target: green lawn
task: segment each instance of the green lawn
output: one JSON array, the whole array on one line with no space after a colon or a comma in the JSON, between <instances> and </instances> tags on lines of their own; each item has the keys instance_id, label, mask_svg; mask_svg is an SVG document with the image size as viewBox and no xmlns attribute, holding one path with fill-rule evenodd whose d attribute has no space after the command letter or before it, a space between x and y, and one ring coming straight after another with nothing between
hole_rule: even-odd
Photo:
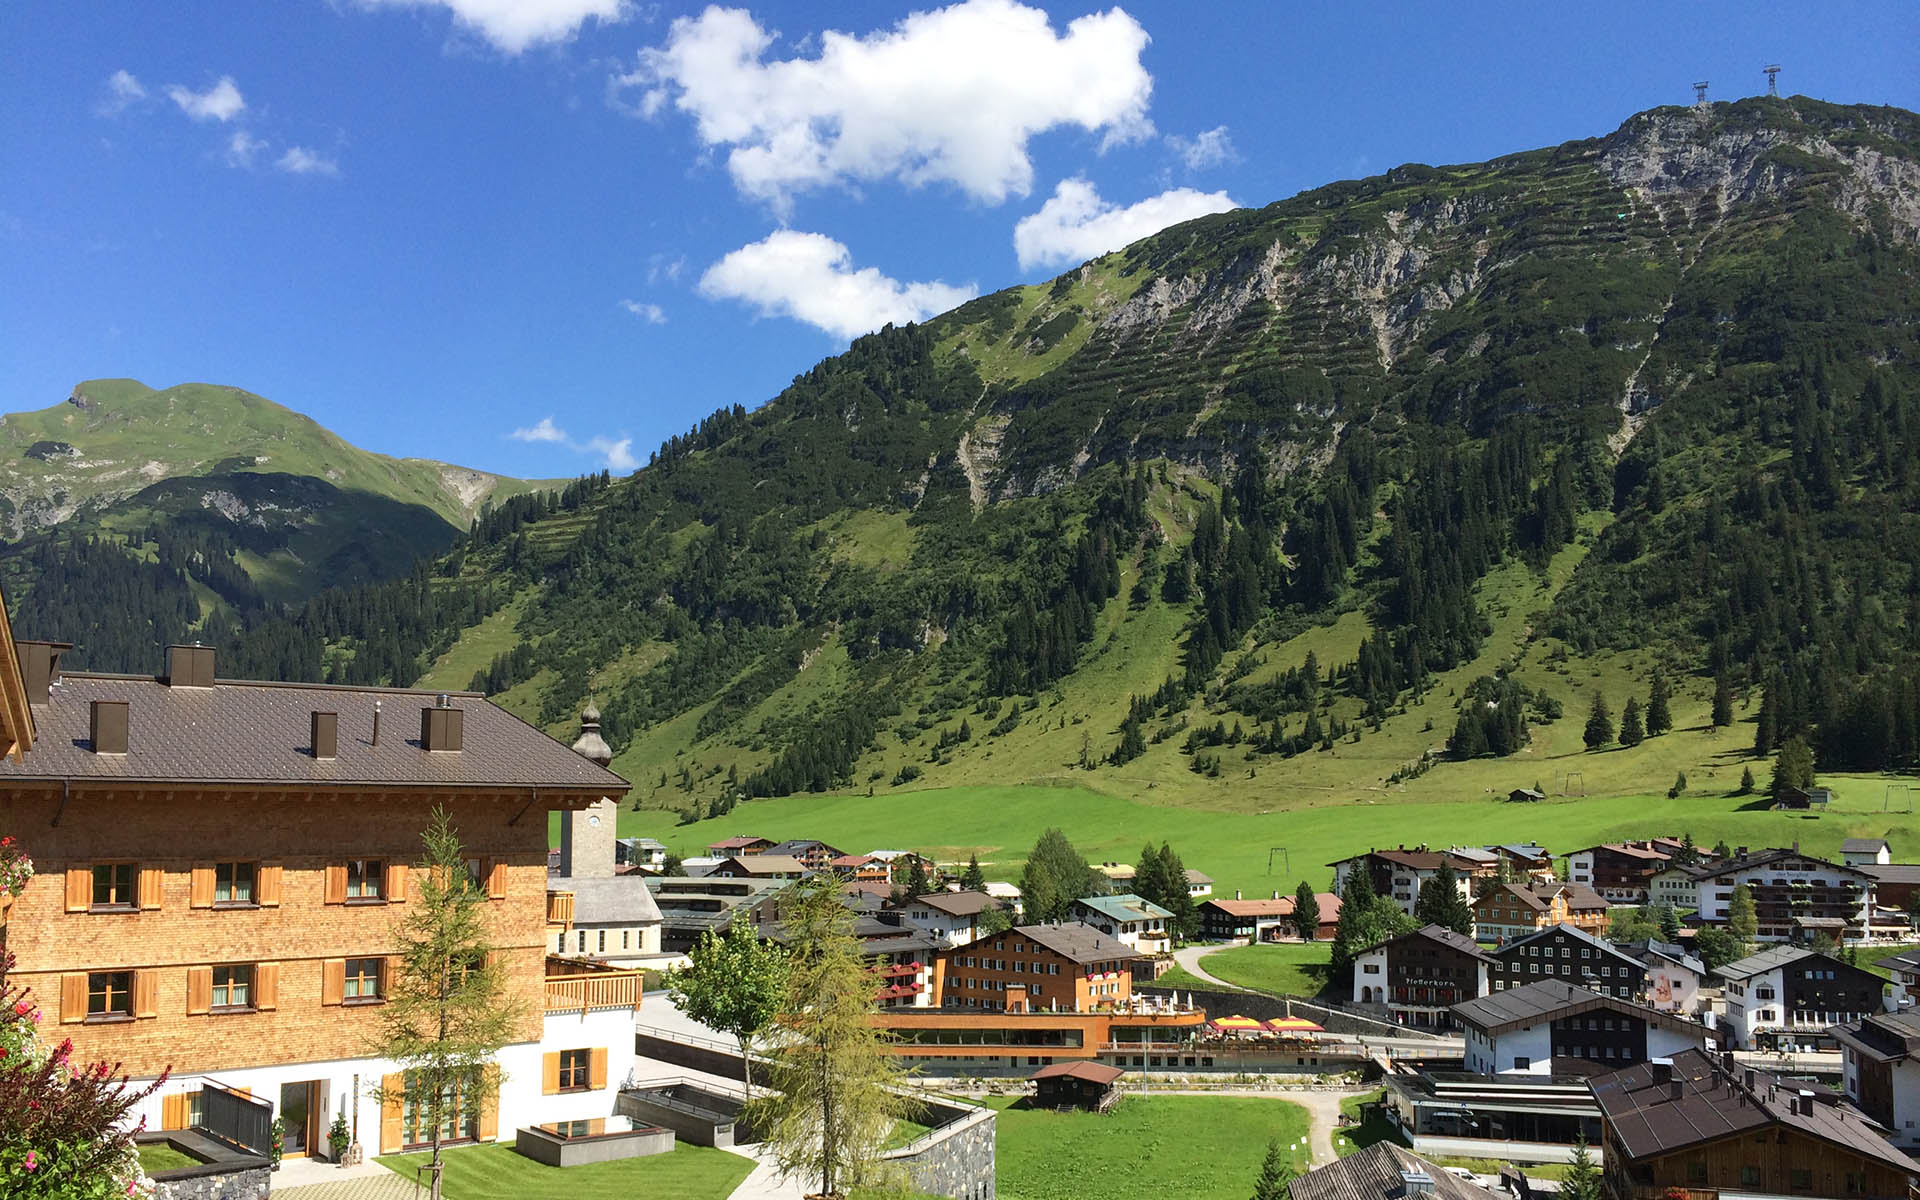
<instances>
[{"instance_id":1,"label":"green lawn","mask_svg":"<svg viewBox=\"0 0 1920 1200\"><path fill-rule=\"evenodd\" d=\"M1898 956L1917 948L1911 944L1864 947L1859 948L1857 965L1885 979L1891 979L1891 971L1876 965L1877 961Z\"/></svg>"},{"instance_id":2,"label":"green lawn","mask_svg":"<svg viewBox=\"0 0 1920 1200\"><path fill-rule=\"evenodd\" d=\"M989 1101L1000 1112L997 1122L998 1195L1004 1200L1132 1200L1168 1200L1243 1200L1251 1191L1270 1139L1297 1144L1310 1128L1306 1111L1293 1103L1267 1098L1223 1097L1131 1097L1123 1099L1110 1114L1063 1113L1014 1107L1010 1098ZM1305 1169L1306 1157L1301 1153L1295 1167Z\"/></svg>"},{"instance_id":3,"label":"green lawn","mask_svg":"<svg viewBox=\"0 0 1920 1200\"><path fill-rule=\"evenodd\" d=\"M1263 992L1308 997L1316 995L1327 985L1331 942L1315 942L1231 947L1208 954L1201 961L1202 968L1212 975L1241 987Z\"/></svg>"},{"instance_id":4,"label":"green lawn","mask_svg":"<svg viewBox=\"0 0 1920 1200\"><path fill-rule=\"evenodd\" d=\"M150 1176L157 1172L201 1165L202 1161L180 1151L165 1143L154 1143L137 1146L137 1156L142 1169Z\"/></svg>"},{"instance_id":5,"label":"green lawn","mask_svg":"<svg viewBox=\"0 0 1920 1200\"><path fill-rule=\"evenodd\" d=\"M678 1142L670 1154L559 1169L548 1167L520 1155L505 1143L462 1147L443 1152L445 1200L524 1200L528 1197L564 1196L568 1200L629 1200L638 1195L672 1196L679 1200L724 1200L752 1170L754 1164L743 1156ZM382 1156L377 1161L411 1181L416 1168L430 1161L430 1154Z\"/></svg>"},{"instance_id":6,"label":"green lawn","mask_svg":"<svg viewBox=\"0 0 1920 1200\"><path fill-rule=\"evenodd\" d=\"M1363 1123L1349 1125L1335 1132L1335 1150L1342 1156L1383 1141L1398 1141L1393 1126L1380 1116L1371 1114ZM1376 1103L1382 1099L1385 1091L1375 1091L1343 1099L1340 1106L1342 1113L1352 1121L1359 1122L1366 1105Z\"/></svg>"}]
</instances>

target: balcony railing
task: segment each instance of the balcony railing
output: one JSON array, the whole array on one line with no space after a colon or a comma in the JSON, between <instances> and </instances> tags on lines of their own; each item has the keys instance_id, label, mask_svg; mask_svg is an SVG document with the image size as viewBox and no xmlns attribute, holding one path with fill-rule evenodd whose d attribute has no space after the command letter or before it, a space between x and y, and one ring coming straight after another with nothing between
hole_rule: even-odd
<instances>
[{"instance_id":1,"label":"balcony railing","mask_svg":"<svg viewBox=\"0 0 1920 1200\"><path fill-rule=\"evenodd\" d=\"M561 925L571 928L574 918L575 893L568 891L549 891L546 893L547 905L546 921L550 925Z\"/></svg>"},{"instance_id":2,"label":"balcony railing","mask_svg":"<svg viewBox=\"0 0 1920 1200\"><path fill-rule=\"evenodd\" d=\"M545 977L545 1011L551 1013L640 1007L643 987L642 971L612 971L560 976Z\"/></svg>"}]
</instances>

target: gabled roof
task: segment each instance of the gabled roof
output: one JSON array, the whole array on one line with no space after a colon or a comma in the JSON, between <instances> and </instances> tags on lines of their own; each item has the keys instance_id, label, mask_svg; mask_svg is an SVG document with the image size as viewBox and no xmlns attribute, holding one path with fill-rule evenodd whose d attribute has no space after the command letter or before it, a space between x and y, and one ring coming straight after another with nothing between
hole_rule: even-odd
<instances>
[{"instance_id":1,"label":"gabled roof","mask_svg":"<svg viewBox=\"0 0 1920 1200\"><path fill-rule=\"evenodd\" d=\"M1550 908L1553 897L1561 893L1566 893L1569 911L1603 910L1612 906L1598 892L1585 884L1552 882L1538 883L1515 882L1496 886L1474 902L1475 907L1491 898L1507 895L1536 912L1545 912Z\"/></svg>"},{"instance_id":2,"label":"gabled roof","mask_svg":"<svg viewBox=\"0 0 1920 1200\"><path fill-rule=\"evenodd\" d=\"M1147 957L1093 927L1079 922L1061 922L1048 924L1016 926L1008 932L1020 935L1076 963L1137 959ZM992 934L976 940L972 945L1004 935Z\"/></svg>"},{"instance_id":3,"label":"gabled roof","mask_svg":"<svg viewBox=\"0 0 1920 1200\"><path fill-rule=\"evenodd\" d=\"M1055 1063L1041 1068L1028 1077L1033 1080L1061 1077L1074 1078L1100 1086L1109 1086L1123 1076L1125 1072L1120 1068L1092 1062L1081 1061L1066 1063Z\"/></svg>"},{"instance_id":4,"label":"gabled roof","mask_svg":"<svg viewBox=\"0 0 1920 1200\"><path fill-rule=\"evenodd\" d=\"M1679 966L1703 977L1707 974L1707 969L1698 957L1679 945L1644 939L1634 942L1615 944L1615 948L1625 955L1649 966L1657 959Z\"/></svg>"},{"instance_id":5,"label":"gabled roof","mask_svg":"<svg viewBox=\"0 0 1920 1200\"><path fill-rule=\"evenodd\" d=\"M1672 1057L1670 1072L1680 1094L1675 1098L1671 1084L1656 1078L1668 1064L1643 1063L1593 1079L1590 1087L1618 1142L1632 1162L1761 1130L1789 1128L1850 1154L1894 1169L1912 1179L1920 1176L1920 1166L1885 1142L1877 1124L1848 1106L1801 1098L1801 1085L1758 1070L1751 1071L1753 1086L1745 1084L1749 1071L1694 1049Z\"/></svg>"},{"instance_id":6,"label":"gabled roof","mask_svg":"<svg viewBox=\"0 0 1920 1200\"><path fill-rule=\"evenodd\" d=\"M1399 945L1418 939L1430 940L1491 965L1498 961L1471 938L1440 925L1428 925L1395 938L1390 939L1366 948L1362 953Z\"/></svg>"},{"instance_id":7,"label":"gabled roof","mask_svg":"<svg viewBox=\"0 0 1920 1200\"><path fill-rule=\"evenodd\" d=\"M1782 945L1768 948L1757 953L1717 968L1714 973L1724 979L1744 979L1795 963L1805 958L1814 957L1824 958L1843 968L1846 964L1806 948Z\"/></svg>"},{"instance_id":8,"label":"gabled roof","mask_svg":"<svg viewBox=\"0 0 1920 1200\"><path fill-rule=\"evenodd\" d=\"M1640 845L1621 843L1604 843L1569 852L1569 856L1604 850L1625 856L1650 860L1666 861L1672 857L1667 850Z\"/></svg>"},{"instance_id":9,"label":"gabled roof","mask_svg":"<svg viewBox=\"0 0 1920 1200\"><path fill-rule=\"evenodd\" d=\"M932 893L915 897L914 903L922 904L949 915L959 917L973 917L990 908L998 907L1000 902L984 891L956 891Z\"/></svg>"},{"instance_id":10,"label":"gabled roof","mask_svg":"<svg viewBox=\"0 0 1920 1200\"><path fill-rule=\"evenodd\" d=\"M1214 878L1194 868L1184 868L1183 870L1186 881L1190 884L1213 884Z\"/></svg>"},{"instance_id":11,"label":"gabled roof","mask_svg":"<svg viewBox=\"0 0 1920 1200\"><path fill-rule=\"evenodd\" d=\"M1501 946L1492 953L1502 961L1524 955L1521 948L1537 941L1549 938L1556 934L1570 938L1576 942L1637 966L1641 965L1639 961L1612 944L1570 924L1558 923L1513 940Z\"/></svg>"},{"instance_id":12,"label":"gabled roof","mask_svg":"<svg viewBox=\"0 0 1920 1200\"><path fill-rule=\"evenodd\" d=\"M1920 864L1881 864L1867 863L1853 868L1883 884L1910 885L1920 885Z\"/></svg>"},{"instance_id":13,"label":"gabled roof","mask_svg":"<svg viewBox=\"0 0 1920 1200\"><path fill-rule=\"evenodd\" d=\"M1238 900L1215 897L1203 901L1198 907L1203 909L1210 908L1238 917L1286 917L1294 914L1295 898L1289 895L1271 899ZM1320 922L1324 924L1338 920L1341 903L1340 898L1332 893L1315 893Z\"/></svg>"},{"instance_id":14,"label":"gabled roof","mask_svg":"<svg viewBox=\"0 0 1920 1200\"><path fill-rule=\"evenodd\" d=\"M709 844L707 848L714 851L721 851L739 849L762 844L772 845L771 840L763 837L747 835L734 835Z\"/></svg>"},{"instance_id":15,"label":"gabled roof","mask_svg":"<svg viewBox=\"0 0 1920 1200\"><path fill-rule=\"evenodd\" d=\"M1889 1062L1920 1056L1920 1013L1909 1010L1895 1013L1873 1014L1860 1020L1830 1027L1828 1032L1844 1046L1877 1061Z\"/></svg>"},{"instance_id":16,"label":"gabled roof","mask_svg":"<svg viewBox=\"0 0 1920 1200\"><path fill-rule=\"evenodd\" d=\"M1458 1018L1492 1036L1546 1022L1602 1009L1636 1018L1653 1025L1700 1037L1703 1042L1716 1038L1713 1032L1703 1025L1641 1005L1600 994L1557 978L1499 991L1454 1005L1452 1010Z\"/></svg>"},{"instance_id":17,"label":"gabled roof","mask_svg":"<svg viewBox=\"0 0 1920 1200\"><path fill-rule=\"evenodd\" d=\"M34 750L23 762L0 761L0 781L32 780L141 783L266 784L289 788L372 786L447 788L536 787L621 797L631 788L626 781L473 692L447 693L450 705L463 711L463 750L427 752L419 744L421 710L436 707L438 691L216 679L211 687L174 687L156 677L62 672L49 703L33 705ZM124 754L93 753L89 716L93 701L124 702L128 707L128 751ZM337 713L337 746L334 758L316 759L309 744L313 712ZM383 711L380 745L371 744L377 703Z\"/></svg>"},{"instance_id":18,"label":"gabled roof","mask_svg":"<svg viewBox=\"0 0 1920 1200\"><path fill-rule=\"evenodd\" d=\"M1432 1194L1438 1200L1492 1200L1503 1195L1462 1179L1391 1141L1382 1141L1291 1180L1288 1186L1291 1200L1400 1200L1407 1196L1406 1173L1422 1173L1431 1180Z\"/></svg>"},{"instance_id":19,"label":"gabled roof","mask_svg":"<svg viewBox=\"0 0 1920 1200\"><path fill-rule=\"evenodd\" d=\"M1717 878L1744 871L1758 868L1783 859L1804 860L1825 869L1858 877L1866 874L1865 869L1833 862L1793 848L1770 848L1705 866L1696 873L1700 879Z\"/></svg>"},{"instance_id":20,"label":"gabled roof","mask_svg":"<svg viewBox=\"0 0 1920 1200\"><path fill-rule=\"evenodd\" d=\"M767 853L729 857L721 866L729 865L751 876L765 876L785 874L805 874L808 870L805 864L790 855Z\"/></svg>"},{"instance_id":21,"label":"gabled roof","mask_svg":"<svg viewBox=\"0 0 1920 1200\"><path fill-rule=\"evenodd\" d=\"M1842 853L1877 853L1883 849L1890 849L1890 844L1886 839L1878 838L1848 838L1843 840L1842 847Z\"/></svg>"},{"instance_id":22,"label":"gabled roof","mask_svg":"<svg viewBox=\"0 0 1920 1200\"><path fill-rule=\"evenodd\" d=\"M843 853L829 844L813 839L789 839L770 846L767 850L768 854L799 856L817 851L824 851L831 857Z\"/></svg>"},{"instance_id":23,"label":"gabled roof","mask_svg":"<svg viewBox=\"0 0 1920 1200\"><path fill-rule=\"evenodd\" d=\"M1156 919L1166 920L1172 916L1172 912L1129 892L1115 895L1087 897L1076 900L1074 905L1084 907L1117 922L1132 922Z\"/></svg>"},{"instance_id":24,"label":"gabled roof","mask_svg":"<svg viewBox=\"0 0 1920 1200\"><path fill-rule=\"evenodd\" d=\"M1874 965L1892 970L1901 970L1911 972L1920 971L1920 948L1911 948L1898 954L1877 960Z\"/></svg>"},{"instance_id":25,"label":"gabled roof","mask_svg":"<svg viewBox=\"0 0 1920 1200\"><path fill-rule=\"evenodd\" d=\"M550 882L551 890L572 892L574 896L574 924L583 926L657 924L663 919L653 894L646 885L646 876L635 874L602 878L554 877Z\"/></svg>"}]
</instances>

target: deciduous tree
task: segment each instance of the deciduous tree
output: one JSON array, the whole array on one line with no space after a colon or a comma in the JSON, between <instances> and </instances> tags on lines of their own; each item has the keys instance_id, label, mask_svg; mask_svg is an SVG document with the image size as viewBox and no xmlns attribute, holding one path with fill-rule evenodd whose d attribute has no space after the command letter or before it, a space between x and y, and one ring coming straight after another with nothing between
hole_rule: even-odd
<instances>
[{"instance_id":1,"label":"deciduous tree","mask_svg":"<svg viewBox=\"0 0 1920 1200\"><path fill-rule=\"evenodd\" d=\"M689 965L670 971L665 982L679 1010L699 1023L732 1035L740 1046L747 1097L752 1098L752 1043L769 1028L784 997L786 968L782 951L758 936L751 921L736 919L722 936L705 930L689 955Z\"/></svg>"},{"instance_id":2,"label":"deciduous tree","mask_svg":"<svg viewBox=\"0 0 1920 1200\"><path fill-rule=\"evenodd\" d=\"M1020 884L1026 921L1038 923L1068 919L1074 900L1090 895L1105 894L1104 879L1095 879L1099 875L1075 849L1060 830L1050 827L1038 839L1024 866Z\"/></svg>"}]
</instances>

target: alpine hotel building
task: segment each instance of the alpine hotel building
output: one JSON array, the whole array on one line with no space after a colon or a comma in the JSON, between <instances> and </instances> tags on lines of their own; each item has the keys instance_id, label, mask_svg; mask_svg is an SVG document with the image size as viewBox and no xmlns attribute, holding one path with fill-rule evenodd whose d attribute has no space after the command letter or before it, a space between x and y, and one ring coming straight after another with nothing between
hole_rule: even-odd
<instances>
[{"instance_id":1,"label":"alpine hotel building","mask_svg":"<svg viewBox=\"0 0 1920 1200\"><path fill-rule=\"evenodd\" d=\"M633 1015L640 1003L639 973L548 956L548 813L609 812L628 783L477 695L216 680L211 648L172 647L166 677L60 673L60 643L19 642L19 674L37 737L18 759L0 763L0 827L22 841L38 872L8 913L3 937L17 959L14 981L29 987L81 1061L106 1060L142 1081L172 1072L138 1114L154 1129L196 1124L208 1088L268 1106L285 1121L287 1154L313 1153L339 1113L368 1154L398 1151L429 1140L422 1105L377 1097L405 1088L398 1066L373 1054L379 1014L396 967L394 933L416 895L422 832L436 804L449 812L487 902L489 932L523 1016L513 1041L498 1055L505 1082L443 1132L450 1139L491 1140L524 1125L605 1118L634 1055Z\"/></svg>"}]
</instances>

